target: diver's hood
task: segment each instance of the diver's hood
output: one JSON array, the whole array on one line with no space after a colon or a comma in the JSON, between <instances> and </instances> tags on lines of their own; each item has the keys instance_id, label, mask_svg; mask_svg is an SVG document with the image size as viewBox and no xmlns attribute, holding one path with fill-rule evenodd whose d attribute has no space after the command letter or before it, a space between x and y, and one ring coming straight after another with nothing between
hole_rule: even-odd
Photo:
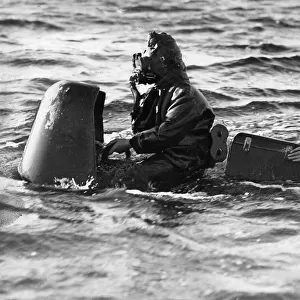
<instances>
[{"instance_id":1,"label":"diver's hood","mask_svg":"<svg viewBox=\"0 0 300 300\"><path fill-rule=\"evenodd\" d=\"M157 83L155 84L170 83L181 83L189 81L186 71L186 67L182 60L182 55L180 50L173 37L165 33L157 33L154 31L149 33L147 47L143 54L139 53L133 55L134 79L139 83L146 84Z\"/></svg>"}]
</instances>

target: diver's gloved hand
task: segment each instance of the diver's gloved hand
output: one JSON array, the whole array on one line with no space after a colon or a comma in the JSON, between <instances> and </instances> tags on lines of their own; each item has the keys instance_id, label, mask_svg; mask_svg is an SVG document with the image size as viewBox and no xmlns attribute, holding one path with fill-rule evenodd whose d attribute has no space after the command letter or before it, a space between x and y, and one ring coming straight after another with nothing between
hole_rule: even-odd
<instances>
[{"instance_id":1,"label":"diver's gloved hand","mask_svg":"<svg viewBox=\"0 0 300 300\"><path fill-rule=\"evenodd\" d=\"M129 156L130 158L130 150L131 146L129 140L130 139L115 139L111 141L104 147L104 148L102 152L102 160L104 160L108 159L108 156L115 152L120 153L124 153L125 151L127 159Z\"/></svg>"},{"instance_id":2,"label":"diver's gloved hand","mask_svg":"<svg viewBox=\"0 0 300 300\"><path fill-rule=\"evenodd\" d=\"M157 78L157 77L153 72L151 68L151 59L148 57L142 56L142 54L140 53L135 53L132 60L133 70L132 74L130 77L129 81L131 85L132 86L133 86L137 83L138 84L152 84L156 82Z\"/></svg>"},{"instance_id":3,"label":"diver's gloved hand","mask_svg":"<svg viewBox=\"0 0 300 300\"><path fill-rule=\"evenodd\" d=\"M134 55L133 53L132 62L133 70L132 74L129 79L129 83L131 88L136 88L136 83L138 83L139 79L139 74L141 70L141 65L136 63L137 59L141 57L141 53L135 53Z\"/></svg>"},{"instance_id":4,"label":"diver's gloved hand","mask_svg":"<svg viewBox=\"0 0 300 300\"><path fill-rule=\"evenodd\" d=\"M136 73L132 73L132 74L129 79L129 85L131 89L137 90L136 86L137 80L138 82L138 77Z\"/></svg>"}]
</instances>

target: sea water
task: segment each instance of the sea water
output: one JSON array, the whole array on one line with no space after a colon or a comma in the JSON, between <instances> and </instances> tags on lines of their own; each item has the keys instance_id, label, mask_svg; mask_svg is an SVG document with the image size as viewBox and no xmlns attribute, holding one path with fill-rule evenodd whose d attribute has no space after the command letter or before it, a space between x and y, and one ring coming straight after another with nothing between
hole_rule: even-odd
<instances>
[{"instance_id":1,"label":"sea water","mask_svg":"<svg viewBox=\"0 0 300 300\"><path fill-rule=\"evenodd\" d=\"M202 91L215 110L217 122L225 124L229 130L229 143L238 132L246 132L290 141L299 142L300 106L300 5L298 0L275 1L233 0L224 1L194 0L137 1L133 0L67 1L1 0L0 5L0 262L0 299L91 299L112 300L119 299L204 300L300 299L300 184L288 182L260 183L233 180L224 176L225 162L208 171L202 180L196 180L176 191L146 193L138 190L114 189L93 192L60 190L29 184L18 179L17 168L41 99L48 87L60 80L74 80L98 85L107 95L104 113L105 142L115 137L130 135L130 113L132 100L128 84L131 68L132 54L143 50L149 30L165 31L174 37L181 48L191 82Z\"/></svg>"}]
</instances>

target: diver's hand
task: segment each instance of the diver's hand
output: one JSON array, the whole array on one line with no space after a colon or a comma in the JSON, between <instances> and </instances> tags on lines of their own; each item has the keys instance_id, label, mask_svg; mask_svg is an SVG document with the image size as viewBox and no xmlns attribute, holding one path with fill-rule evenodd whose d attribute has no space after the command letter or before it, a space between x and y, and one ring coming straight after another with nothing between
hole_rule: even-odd
<instances>
[{"instance_id":1,"label":"diver's hand","mask_svg":"<svg viewBox=\"0 0 300 300\"><path fill-rule=\"evenodd\" d=\"M300 147L298 147L290 151L287 157L288 159L293 161L296 162L300 162Z\"/></svg>"},{"instance_id":2,"label":"diver's hand","mask_svg":"<svg viewBox=\"0 0 300 300\"><path fill-rule=\"evenodd\" d=\"M131 75L129 79L129 82L131 89L136 89L136 84L140 84L143 76L142 75L142 69L141 58L142 54L140 53L135 53L134 55L133 53L132 62L133 70Z\"/></svg>"},{"instance_id":3,"label":"diver's hand","mask_svg":"<svg viewBox=\"0 0 300 300\"><path fill-rule=\"evenodd\" d=\"M129 83L130 87L136 89L136 74L132 74L129 79Z\"/></svg>"},{"instance_id":4,"label":"diver's hand","mask_svg":"<svg viewBox=\"0 0 300 300\"><path fill-rule=\"evenodd\" d=\"M137 90L136 84L139 84L139 72L132 72L132 73L129 79L129 85L131 89Z\"/></svg>"},{"instance_id":5,"label":"diver's hand","mask_svg":"<svg viewBox=\"0 0 300 300\"><path fill-rule=\"evenodd\" d=\"M131 146L129 140L130 139L115 139L111 141L104 147L102 154L102 159L107 159L109 155L110 155L115 152L119 153L123 153L125 152L127 157L131 156L130 155L130 150Z\"/></svg>"},{"instance_id":6,"label":"diver's hand","mask_svg":"<svg viewBox=\"0 0 300 300\"><path fill-rule=\"evenodd\" d=\"M116 139L112 141L113 145L108 153L109 153L109 155L113 153L114 152L120 153L127 152L130 148L131 147L130 144L129 139Z\"/></svg>"}]
</instances>

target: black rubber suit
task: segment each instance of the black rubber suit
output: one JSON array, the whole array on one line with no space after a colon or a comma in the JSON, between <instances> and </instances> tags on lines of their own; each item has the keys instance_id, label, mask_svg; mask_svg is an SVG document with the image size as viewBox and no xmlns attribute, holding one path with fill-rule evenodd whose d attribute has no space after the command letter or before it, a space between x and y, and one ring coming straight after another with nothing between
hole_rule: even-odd
<instances>
[{"instance_id":1,"label":"black rubber suit","mask_svg":"<svg viewBox=\"0 0 300 300\"><path fill-rule=\"evenodd\" d=\"M129 140L115 140L110 143L109 147L115 143L117 145L109 154L113 152L125 152L131 147L139 154L145 153L154 154L139 163L125 164L123 172L117 172L110 183L114 185L124 185L128 188L146 189L150 186L165 190L178 183L190 171L197 169L206 169L210 163L210 157L209 152L211 144L210 130L214 120L214 112L203 95L195 87L190 84L182 58L181 53L175 41L170 35L163 33L150 32L146 53L139 57L139 67L137 68L138 60L134 63L135 71L131 79L131 87L134 97L134 106L131 114L132 120L133 137ZM144 95L140 95L134 83L154 83L153 87Z\"/></svg>"}]
</instances>

